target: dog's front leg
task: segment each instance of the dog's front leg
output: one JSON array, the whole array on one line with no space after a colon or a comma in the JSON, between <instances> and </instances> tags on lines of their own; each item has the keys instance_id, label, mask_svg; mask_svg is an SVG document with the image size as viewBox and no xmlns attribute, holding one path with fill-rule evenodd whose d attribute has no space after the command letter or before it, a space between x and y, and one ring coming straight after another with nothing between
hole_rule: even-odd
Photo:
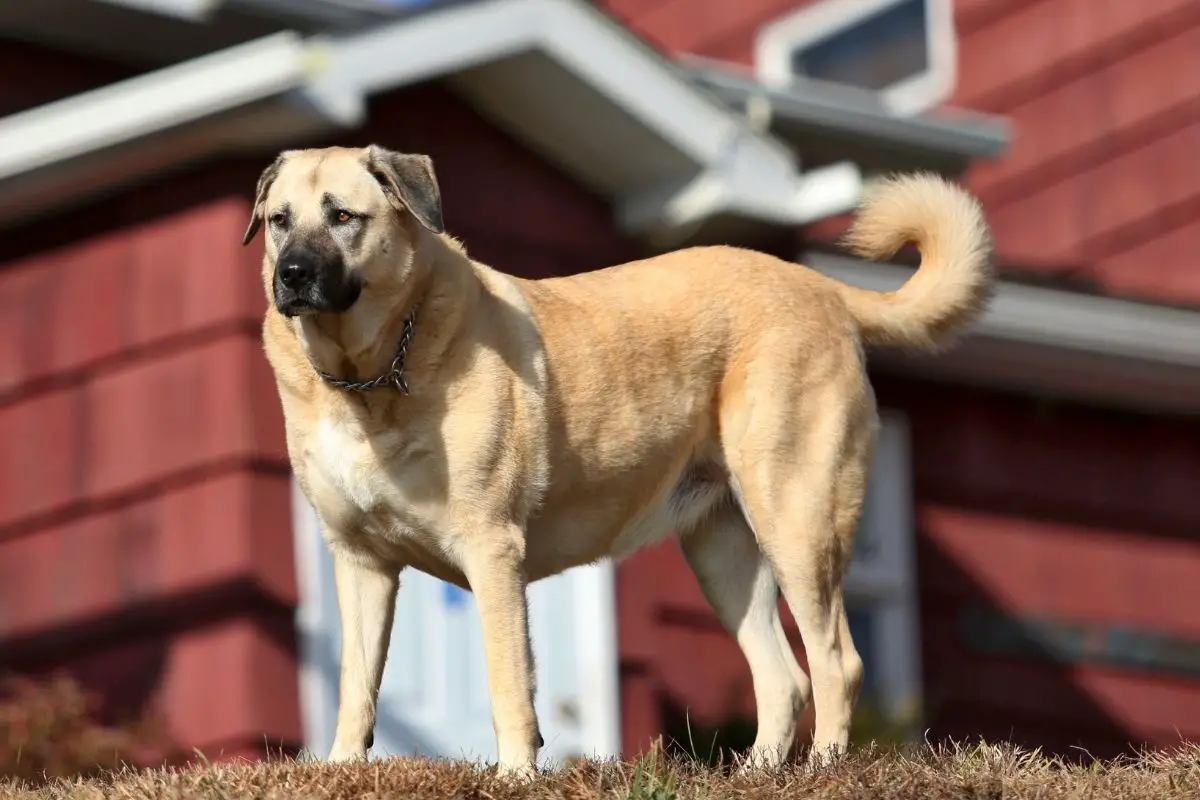
<instances>
[{"instance_id":1,"label":"dog's front leg","mask_svg":"<svg viewBox=\"0 0 1200 800\"><path fill-rule=\"evenodd\" d=\"M365 758L367 750L372 746L378 695L391 632L398 584L398 571L375 563L355 553L334 551L334 575L341 627L340 695L335 736L329 757L329 761L344 761Z\"/></svg>"},{"instance_id":2,"label":"dog's front leg","mask_svg":"<svg viewBox=\"0 0 1200 800\"><path fill-rule=\"evenodd\" d=\"M528 625L521 535L520 531L484 531L473 541L465 560L465 572L474 595L482 629L485 659L498 752L500 774L512 776L529 777L535 773L537 752L542 743L535 712L533 664Z\"/></svg>"}]
</instances>

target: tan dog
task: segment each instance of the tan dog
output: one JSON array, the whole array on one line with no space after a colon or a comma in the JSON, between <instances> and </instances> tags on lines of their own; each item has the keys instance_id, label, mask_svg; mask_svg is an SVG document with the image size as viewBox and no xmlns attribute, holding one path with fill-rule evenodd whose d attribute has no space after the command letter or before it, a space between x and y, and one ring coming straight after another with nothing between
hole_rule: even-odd
<instances>
[{"instance_id":1,"label":"tan dog","mask_svg":"<svg viewBox=\"0 0 1200 800\"><path fill-rule=\"evenodd\" d=\"M810 691L817 703L813 754L845 749L863 669L849 634L841 590L879 421L864 366L863 343L930 348L944 343L982 310L991 287L988 232L975 200L933 175L904 177L885 182L866 200L848 241L858 253L879 259L914 241L923 255L921 269L901 290L888 295L852 288L790 262L732 247L693 248L574 277L524 281L475 262L443 230L439 192L429 158L372 148L286 151L261 175L246 244L265 222L266 352L278 380L292 467L332 549L342 629L340 704L331 760L362 758L372 743L376 706L401 569L409 566L474 592L480 617L501 772L529 774L540 746L524 591L528 583L607 556L621 556L675 532L709 602L748 658L758 705L754 763L777 764L787 755ZM811 670L811 685L786 642L776 607L780 587L799 625Z\"/></svg>"}]
</instances>

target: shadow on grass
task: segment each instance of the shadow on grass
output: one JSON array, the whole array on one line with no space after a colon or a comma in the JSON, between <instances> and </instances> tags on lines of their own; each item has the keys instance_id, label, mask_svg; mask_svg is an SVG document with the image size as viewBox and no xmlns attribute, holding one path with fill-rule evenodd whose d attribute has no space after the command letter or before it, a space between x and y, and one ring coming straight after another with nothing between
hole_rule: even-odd
<instances>
[{"instance_id":1,"label":"shadow on grass","mask_svg":"<svg viewBox=\"0 0 1200 800\"><path fill-rule=\"evenodd\" d=\"M756 735L756 724L753 716L734 714L715 724L704 724L690 718L684 709L669 699L662 703L663 737L665 751L671 758L684 758L709 767L715 767L732 764L749 753ZM856 707L851 728L851 746L873 746L885 749L900 747L915 742L917 732L912 726L888 720L872 702L863 700ZM807 748L807 737L798 737L798 749Z\"/></svg>"}]
</instances>

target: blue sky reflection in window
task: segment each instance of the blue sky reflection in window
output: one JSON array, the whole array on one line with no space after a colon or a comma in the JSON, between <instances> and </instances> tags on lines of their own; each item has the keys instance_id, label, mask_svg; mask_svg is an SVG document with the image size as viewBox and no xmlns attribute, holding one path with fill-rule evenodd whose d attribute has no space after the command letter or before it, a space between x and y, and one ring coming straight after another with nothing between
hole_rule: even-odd
<instances>
[{"instance_id":1,"label":"blue sky reflection in window","mask_svg":"<svg viewBox=\"0 0 1200 800\"><path fill-rule=\"evenodd\" d=\"M792 55L792 68L795 74L815 79L853 85L872 90L881 90L929 68L926 32L927 20L927 5L925 0L910 0L889 8L846 31L842 31L821 42L812 43L796 50Z\"/></svg>"}]
</instances>

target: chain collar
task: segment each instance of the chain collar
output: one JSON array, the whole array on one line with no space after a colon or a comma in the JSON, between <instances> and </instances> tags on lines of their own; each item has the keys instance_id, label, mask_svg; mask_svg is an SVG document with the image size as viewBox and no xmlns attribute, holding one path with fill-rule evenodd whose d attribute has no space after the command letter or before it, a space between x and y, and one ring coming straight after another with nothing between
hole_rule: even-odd
<instances>
[{"instance_id":1,"label":"chain collar","mask_svg":"<svg viewBox=\"0 0 1200 800\"><path fill-rule=\"evenodd\" d=\"M341 379L325 372L318 372L320 378L328 384L344 391L361 393L390 385L407 397L409 389L403 373L407 352L411 340L417 308L414 308L405 319L400 344L388 371L372 379L365 381L353 381Z\"/></svg>"}]
</instances>

